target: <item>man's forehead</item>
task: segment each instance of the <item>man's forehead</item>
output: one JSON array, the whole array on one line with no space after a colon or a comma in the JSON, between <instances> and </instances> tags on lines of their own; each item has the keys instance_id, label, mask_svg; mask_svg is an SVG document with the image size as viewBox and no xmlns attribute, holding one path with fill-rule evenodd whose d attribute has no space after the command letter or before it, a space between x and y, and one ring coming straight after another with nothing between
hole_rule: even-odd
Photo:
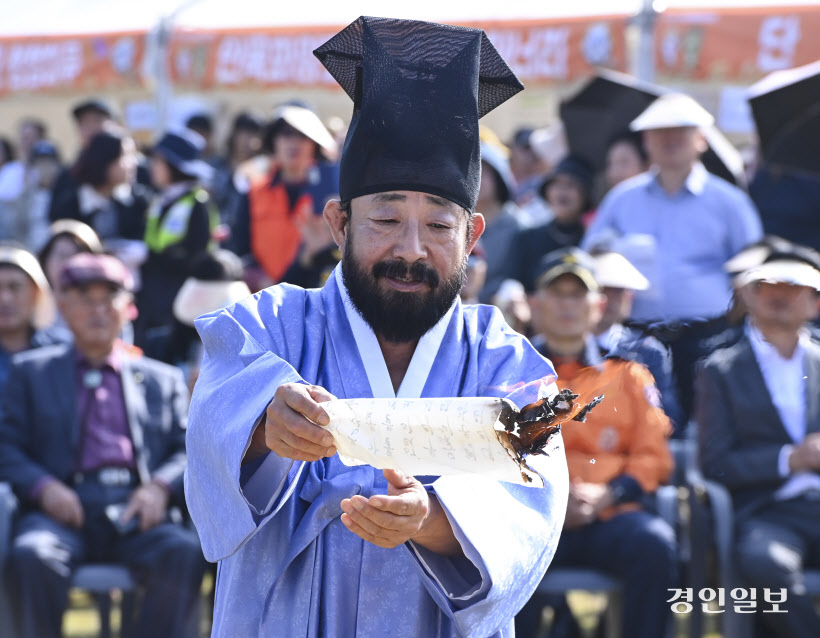
<instances>
[{"instance_id":1,"label":"man's forehead","mask_svg":"<svg viewBox=\"0 0 820 638\"><path fill-rule=\"evenodd\" d=\"M421 198L423 202L437 207L455 212L461 210L461 207L455 203L443 197L431 194L411 191L389 191L369 196L372 204L389 203L404 203L414 201Z\"/></svg>"},{"instance_id":2,"label":"man's forehead","mask_svg":"<svg viewBox=\"0 0 820 638\"><path fill-rule=\"evenodd\" d=\"M4 281L22 281L29 282L34 286L34 282L30 275L21 268L15 264L4 262L0 264L0 278Z\"/></svg>"}]
</instances>

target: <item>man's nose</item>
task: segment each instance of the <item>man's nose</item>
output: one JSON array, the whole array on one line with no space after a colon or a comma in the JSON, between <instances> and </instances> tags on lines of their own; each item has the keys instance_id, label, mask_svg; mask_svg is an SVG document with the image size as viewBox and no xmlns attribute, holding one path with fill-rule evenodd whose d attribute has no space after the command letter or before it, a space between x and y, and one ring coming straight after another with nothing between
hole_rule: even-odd
<instances>
[{"instance_id":1,"label":"man's nose","mask_svg":"<svg viewBox=\"0 0 820 638\"><path fill-rule=\"evenodd\" d=\"M395 257L400 258L409 263L413 263L421 260L427 258L427 252L421 236L421 228L419 223L415 221L408 221L401 225L400 232L393 251Z\"/></svg>"}]
</instances>

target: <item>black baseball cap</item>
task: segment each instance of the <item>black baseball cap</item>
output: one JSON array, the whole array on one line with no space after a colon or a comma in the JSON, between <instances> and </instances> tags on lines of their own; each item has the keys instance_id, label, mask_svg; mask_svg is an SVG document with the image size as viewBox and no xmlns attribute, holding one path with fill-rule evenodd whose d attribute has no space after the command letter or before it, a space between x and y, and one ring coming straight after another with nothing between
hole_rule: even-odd
<instances>
[{"instance_id":1,"label":"black baseball cap","mask_svg":"<svg viewBox=\"0 0 820 638\"><path fill-rule=\"evenodd\" d=\"M599 285L595 277L595 262L589 254L576 247L570 247L553 251L544 256L539 263L535 280L537 288L550 285L556 279L565 274L575 275L589 291L599 291Z\"/></svg>"}]
</instances>

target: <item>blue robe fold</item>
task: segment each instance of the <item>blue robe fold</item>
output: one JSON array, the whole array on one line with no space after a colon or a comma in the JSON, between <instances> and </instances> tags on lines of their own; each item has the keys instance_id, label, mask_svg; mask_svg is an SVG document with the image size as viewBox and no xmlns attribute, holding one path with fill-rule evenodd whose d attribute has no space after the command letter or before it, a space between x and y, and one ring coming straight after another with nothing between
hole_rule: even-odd
<instances>
[{"instance_id":1,"label":"blue robe fold","mask_svg":"<svg viewBox=\"0 0 820 638\"><path fill-rule=\"evenodd\" d=\"M254 428L279 385L292 381L318 384L341 399L374 396L334 276L323 289L306 291L289 285L274 286L226 310L200 318L196 324L205 346L205 359L192 399L187 438L186 497L208 561L219 561L213 636L397 637L513 636L512 618L530 597L554 555L563 522L569 486L563 444L559 439L547 456L531 457L533 468L545 478L545 488L524 487L473 475L420 478L441 502L465 556L441 557L411 542L392 549L378 548L355 535L342 524L340 501L357 493L368 497L388 490L382 472L369 466L346 467L335 457L311 463L291 461L269 453L249 477L240 477L241 462ZM523 337L509 329L497 309L487 306L463 306L457 301L423 390L422 397L479 396L508 397L521 407L545 394L555 379L552 367Z\"/></svg>"}]
</instances>

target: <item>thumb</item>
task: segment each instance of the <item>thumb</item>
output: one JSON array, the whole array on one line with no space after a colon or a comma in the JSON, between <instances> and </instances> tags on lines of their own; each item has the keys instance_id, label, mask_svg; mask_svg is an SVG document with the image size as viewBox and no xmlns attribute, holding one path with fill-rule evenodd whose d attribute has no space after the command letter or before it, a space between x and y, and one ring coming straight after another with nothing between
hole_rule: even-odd
<instances>
[{"instance_id":1,"label":"thumb","mask_svg":"<svg viewBox=\"0 0 820 638\"><path fill-rule=\"evenodd\" d=\"M139 510L140 506L136 500L132 498L127 505L120 518L120 522L124 524L130 521Z\"/></svg>"},{"instance_id":2,"label":"thumb","mask_svg":"<svg viewBox=\"0 0 820 638\"><path fill-rule=\"evenodd\" d=\"M412 476L408 476L399 470L391 469L384 469L383 474L385 478L391 486L400 489L405 489L411 487L416 481Z\"/></svg>"}]
</instances>

